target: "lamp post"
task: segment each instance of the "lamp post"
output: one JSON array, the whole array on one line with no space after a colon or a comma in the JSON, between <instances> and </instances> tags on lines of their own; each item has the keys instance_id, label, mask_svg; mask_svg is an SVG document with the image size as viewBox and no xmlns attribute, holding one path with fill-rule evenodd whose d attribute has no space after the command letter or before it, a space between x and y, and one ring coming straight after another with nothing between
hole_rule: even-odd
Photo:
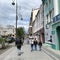
<instances>
[{"instance_id":1,"label":"lamp post","mask_svg":"<svg viewBox=\"0 0 60 60\"><path fill-rule=\"evenodd\" d=\"M17 0L16 1L16 41L17 39L17 24L18 16L17 11L18 13L18 7ZM15 2L13 0L12 5L15 5Z\"/></svg>"}]
</instances>

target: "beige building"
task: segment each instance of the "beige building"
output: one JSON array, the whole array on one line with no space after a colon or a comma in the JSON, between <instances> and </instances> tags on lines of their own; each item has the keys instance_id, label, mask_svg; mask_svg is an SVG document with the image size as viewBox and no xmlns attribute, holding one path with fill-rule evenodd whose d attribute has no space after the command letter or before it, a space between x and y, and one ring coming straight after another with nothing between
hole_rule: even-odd
<instances>
[{"instance_id":1,"label":"beige building","mask_svg":"<svg viewBox=\"0 0 60 60\"><path fill-rule=\"evenodd\" d=\"M3 26L0 25L0 35L2 36L6 36L11 34L14 35L15 33L15 27L11 25Z\"/></svg>"},{"instance_id":2,"label":"beige building","mask_svg":"<svg viewBox=\"0 0 60 60\"><path fill-rule=\"evenodd\" d=\"M34 33L33 28L33 24L35 20L35 17L38 11L38 9L32 9L30 21L29 26L29 34L32 35L33 35L33 31Z\"/></svg>"},{"instance_id":3,"label":"beige building","mask_svg":"<svg viewBox=\"0 0 60 60\"><path fill-rule=\"evenodd\" d=\"M29 28L31 28L31 33L32 31L33 36L36 36L38 40L42 41L43 43L44 41L44 25L43 12L43 5L41 5L39 9L36 9L32 10L30 23L30 26L33 26Z\"/></svg>"},{"instance_id":4,"label":"beige building","mask_svg":"<svg viewBox=\"0 0 60 60\"><path fill-rule=\"evenodd\" d=\"M33 38L37 38L37 37L34 33L35 29L34 31L34 24L36 15L39 9L39 8L35 9L32 9L30 22L29 27L29 34L32 35Z\"/></svg>"}]
</instances>

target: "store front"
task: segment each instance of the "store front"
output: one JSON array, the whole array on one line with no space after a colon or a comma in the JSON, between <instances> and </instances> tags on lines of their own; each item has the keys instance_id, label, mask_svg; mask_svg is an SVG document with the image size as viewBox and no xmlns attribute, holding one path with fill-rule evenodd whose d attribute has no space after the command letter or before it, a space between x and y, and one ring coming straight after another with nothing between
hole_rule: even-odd
<instances>
[{"instance_id":1,"label":"store front","mask_svg":"<svg viewBox=\"0 0 60 60\"><path fill-rule=\"evenodd\" d=\"M52 42L53 40L52 44L52 48L59 50L60 50L60 14L59 14L53 18L52 31L52 38L53 36Z\"/></svg>"}]
</instances>

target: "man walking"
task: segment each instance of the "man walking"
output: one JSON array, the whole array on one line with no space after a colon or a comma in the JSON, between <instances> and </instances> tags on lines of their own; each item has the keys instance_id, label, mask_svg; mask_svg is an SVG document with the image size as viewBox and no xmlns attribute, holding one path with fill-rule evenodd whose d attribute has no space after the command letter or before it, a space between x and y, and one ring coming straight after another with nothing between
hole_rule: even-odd
<instances>
[{"instance_id":1,"label":"man walking","mask_svg":"<svg viewBox=\"0 0 60 60\"><path fill-rule=\"evenodd\" d=\"M31 53L33 51L33 47L34 39L32 37L31 44Z\"/></svg>"},{"instance_id":2,"label":"man walking","mask_svg":"<svg viewBox=\"0 0 60 60\"><path fill-rule=\"evenodd\" d=\"M22 42L21 38L17 38L16 42L15 43L17 47L18 53L18 55L21 55L21 50Z\"/></svg>"},{"instance_id":3,"label":"man walking","mask_svg":"<svg viewBox=\"0 0 60 60\"><path fill-rule=\"evenodd\" d=\"M40 40L38 44L39 45L39 49L41 52L42 43Z\"/></svg>"}]
</instances>

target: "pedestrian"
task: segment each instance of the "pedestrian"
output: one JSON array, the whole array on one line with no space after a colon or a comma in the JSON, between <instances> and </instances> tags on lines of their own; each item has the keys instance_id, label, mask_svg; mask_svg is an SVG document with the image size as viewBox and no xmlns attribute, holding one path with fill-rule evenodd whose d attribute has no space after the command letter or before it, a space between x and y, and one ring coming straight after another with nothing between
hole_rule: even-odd
<instances>
[{"instance_id":1,"label":"pedestrian","mask_svg":"<svg viewBox=\"0 0 60 60\"><path fill-rule=\"evenodd\" d=\"M33 47L34 39L32 37L31 44L31 53L33 51Z\"/></svg>"},{"instance_id":2,"label":"pedestrian","mask_svg":"<svg viewBox=\"0 0 60 60\"><path fill-rule=\"evenodd\" d=\"M35 37L34 44L35 50L37 50L37 43L38 43Z\"/></svg>"},{"instance_id":3,"label":"pedestrian","mask_svg":"<svg viewBox=\"0 0 60 60\"><path fill-rule=\"evenodd\" d=\"M40 40L38 44L39 45L39 49L41 52L42 43Z\"/></svg>"},{"instance_id":4,"label":"pedestrian","mask_svg":"<svg viewBox=\"0 0 60 60\"><path fill-rule=\"evenodd\" d=\"M17 45L18 55L21 55L21 50L22 42L21 38L17 38L16 42L15 40L16 47Z\"/></svg>"}]
</instances>

